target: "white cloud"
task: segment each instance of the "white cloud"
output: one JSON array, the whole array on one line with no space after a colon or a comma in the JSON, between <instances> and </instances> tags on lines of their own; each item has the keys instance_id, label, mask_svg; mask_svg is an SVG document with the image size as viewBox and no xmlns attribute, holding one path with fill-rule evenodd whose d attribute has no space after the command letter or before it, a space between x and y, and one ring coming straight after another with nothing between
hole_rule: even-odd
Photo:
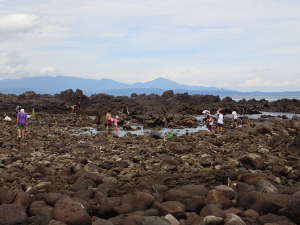
<instances>
[{"instance_id":1,"label":"white cloud","mask_svg":"<svg viewBox=\"0 0 300 225\"><path fill-rule=\"evenodd\" d=\"M34 15L26 14L12 14L10 15L0 16L0 32L23 32L32 30L38 23L38 17Z\"/></svg>"}]
</instances>

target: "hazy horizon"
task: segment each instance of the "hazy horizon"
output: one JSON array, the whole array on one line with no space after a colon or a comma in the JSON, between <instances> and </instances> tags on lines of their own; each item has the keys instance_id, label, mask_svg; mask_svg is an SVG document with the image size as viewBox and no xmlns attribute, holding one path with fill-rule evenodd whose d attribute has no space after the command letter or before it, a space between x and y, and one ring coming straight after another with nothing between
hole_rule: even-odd
<instances>
[{"instance_id":1,"label":"hazy horizon","mask_svg":"<svg viewBox=\"0 0 300 225\"><path fill-rule=\"evenodd\" d=\"M21 0L0 0L0 79L52 75L71 76L96 79L106 78L129 84L148 81L160 77L172 80L181 84L223 88L241 91L299 91L300 83L300 69L298 63L300 56L300 2L295 0L278 1L270 0L247 0L243 1L233 0L224 1L216 0L187 0L183 2L178 0L153 1L123 0L92 0L83 2L79 0L68 0L40 2L29 0L25 2Z\"/></svg>"}]
</instances>

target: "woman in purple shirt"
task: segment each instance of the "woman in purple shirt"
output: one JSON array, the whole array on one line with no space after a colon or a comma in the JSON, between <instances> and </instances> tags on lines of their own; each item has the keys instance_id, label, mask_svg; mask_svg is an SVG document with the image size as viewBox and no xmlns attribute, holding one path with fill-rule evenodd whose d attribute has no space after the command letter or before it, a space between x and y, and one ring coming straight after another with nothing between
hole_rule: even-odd
<instances>
[{"instance_id":1,"label":"woman in purple shirt","mask_svg":"<svg viewBox=\"0 0 300 225\"><path fill-rule=\"evenodd\" d=\"M18 134L18 138L23 138L24 140L25 136L25 129L27 122L27 116L25 112L24 113L24 109L21 109L19 113L17 114L17 118Z\"/></svg>"}]
</instances>

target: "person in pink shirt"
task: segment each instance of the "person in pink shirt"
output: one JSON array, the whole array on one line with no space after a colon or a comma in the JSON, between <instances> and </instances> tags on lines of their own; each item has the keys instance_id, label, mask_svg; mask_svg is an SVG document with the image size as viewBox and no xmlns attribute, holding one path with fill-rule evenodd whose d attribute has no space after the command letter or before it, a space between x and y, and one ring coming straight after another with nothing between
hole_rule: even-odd
<instances>
[{"instance_id":1,"label":"person in pink shirt","mask_svg":"<svg viewBox=\"0 0 300 225\"><path fill-rule=\"evenodd\" d=\"M117 129L118 129L118 125L120 121L118 116L114 117L116 118L112 118L113 126Z\"/></svg>"}]
</instances>

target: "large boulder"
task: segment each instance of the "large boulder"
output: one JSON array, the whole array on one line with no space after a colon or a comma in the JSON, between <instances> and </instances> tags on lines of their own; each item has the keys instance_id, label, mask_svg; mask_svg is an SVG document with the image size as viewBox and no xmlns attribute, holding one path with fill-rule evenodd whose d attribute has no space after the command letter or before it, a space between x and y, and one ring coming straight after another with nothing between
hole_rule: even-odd
<instances>
[{"instance_id":1,"label":"large boulder","mask_svg":"<svg viewBox=\"0 0 300 225\"><path fill-rule=\"evenodd\" d=\"M55 219L63 222L69 225L83 225L81 224L90 225L92 224L91 218L88 213L86 209L83 205L83 204L79 202L69 198L65 198L58 201L57 201L55 205L53 214Z\"/></svg>"}]
</instances>

